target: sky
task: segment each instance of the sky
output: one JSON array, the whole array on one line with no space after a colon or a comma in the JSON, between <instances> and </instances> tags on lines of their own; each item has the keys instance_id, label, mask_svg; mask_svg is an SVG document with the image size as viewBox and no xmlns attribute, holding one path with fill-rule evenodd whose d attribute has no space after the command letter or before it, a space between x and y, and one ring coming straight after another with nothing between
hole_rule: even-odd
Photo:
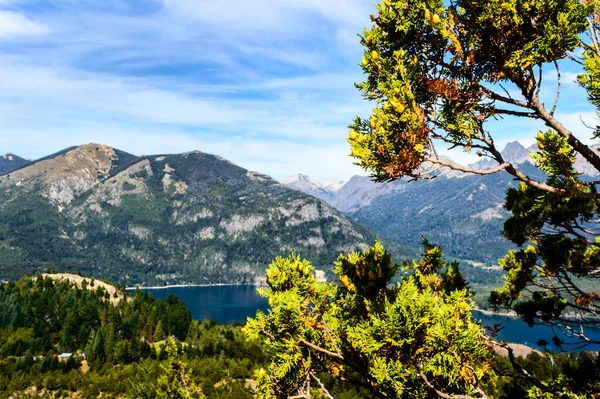
<instances>
[{"instance_id":1,"label":"sky","mask_svg":"<svg viewBox=\"0 0 600 399\"><path fill-rule=\"evenodd\" d=\"M355 174L365 174L348 155L347 127L356 116L368 116L372 105L362 99L354 84L363 78L359 63L363 53L357 34L370 24L369 16L375 9L371 0L0 0L0 153L10 152L33 160L73 145L92 142L106 144L137 155L187 152L194 150L220 155L245 168L281 178L300 173L316 178L346 180ZM591 134L581 121L594 125L596 117L575 80L577 71L565 65L563 91L558 116L572 129L588 138ZM492 126L500 145L514 139L530 145L540 126L530 121L506 120ZM543 76L549 88L542 93L547 102L553 101L556 74L549 70ZM474 154L440 151L464 164L477 160Z\"/></svg>"}]
</instances>

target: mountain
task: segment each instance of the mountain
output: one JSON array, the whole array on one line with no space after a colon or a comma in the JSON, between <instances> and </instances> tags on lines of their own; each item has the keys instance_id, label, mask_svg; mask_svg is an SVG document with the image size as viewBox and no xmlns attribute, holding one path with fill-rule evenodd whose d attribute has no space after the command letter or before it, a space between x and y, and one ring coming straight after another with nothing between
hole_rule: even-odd
<instances>
[{"instance_id":1,"label":"mountain","mask_svg":"<svg viewBox=\"0 0 600 399\"><path fill-rule=\"evenodd\" d=\"M367 247L376 236L321 200L288 188L268 176L246 170L220 157L196 151L183 154L138 157L103 145L90 144L68 149L37 161L9 175L0 177L0 279L12 279L50 267L56 270L77 271L125 284L240 283L253 282L261 278L267 265L277 256L295 252L308 259L318 268L329 268L340 252Z\"/></svg>"},{"instance_id":2,"label":"mountain","mask_svg":"<svg viewBox=\"0 0 600 399\"><path fill-rule=\"evenodd\" d=\"M281 180L281 183L295 190L300 191L320 199L330 204L332 204L336 196L336 192L345 183L341 182L336 182L323 179L315 179L311 180L307 175L298 174L298 175L291 176L285 179Z\"/></svg>"},{"instance_id":3,"label":"mountain","mask_svg":"<svg viewBox=\"0 0 600 399\"><path fill-rule=\"evenodd\" d=\"M4 155L0 156L0 175L8 173L27 165L30 161L20 157L9 153Z\"/></svg>"},{"instance_id":4,"label":"mountain","mask_svg":"<svg viewBox=\"0 0 600 399\"><path fill-rule=\"evenodd\" d=\"M533 152L537 152L538 150L536 144L526 149L522 144L517 141L509 142L501 152L501 154L506 161L515 164L520 164L526 161L532 162L530 155ZM492 168L498 166L498 162L489 158L484 158L472 164L468 165L469 168L483 170Z\"/></svg>"},{"instance_id":5,"label":"mountain","mask_svg":"<svg viewBox=\"0 0 600 399\"><path fill-rule=\"evenodd\" d=\"M503 208L507 187L515 187L518 183L505 171L495 174L483 176L471 175L455 178L442 177L437 179L412 182L395 182L391 188L385 188L386 192L374 197L365 205L349 209L346 213L361 224L404 245L415 246L419 244L422 237L426 237L433 243L443 247L445 254L454 257L492 265L510 249L515 247L501 236L502 225L510 214ZM523 163L520 169L531 176L541 178L541 173L531 163ZM373 196L372 189L368 194Z\"/></svg>"},{"instance_id":6,"label":"mountain","mask_svg":"<svg viewBox=\"0 0 600 399\"><path fill-rule=\"evenodd\" d=\"M507 188L516 186L514 178L505 172L484 176L466 174L441 168L436 179L407 182L403 180L380 184L372 181L366 176L354 176L335 192L335 198L328 200L332 205L366 227L401 244L415 248L420 246L421 237L427 237L431 242L443 247L447 255L492 265L514 246L501 236L502 225L509 215L503 207ZM527 175L543 179L542 173L534 167L529 156L537 147L527 149L517 142L510 142L502 151L504 159L517 164ZM472 168L488 169L498 165L495 161L484 159L468 166ZM424 170L432 170L436 165L424 165ZM448 158L443 158L443 162L453 162Z\"/></svg>"}]
</instances>

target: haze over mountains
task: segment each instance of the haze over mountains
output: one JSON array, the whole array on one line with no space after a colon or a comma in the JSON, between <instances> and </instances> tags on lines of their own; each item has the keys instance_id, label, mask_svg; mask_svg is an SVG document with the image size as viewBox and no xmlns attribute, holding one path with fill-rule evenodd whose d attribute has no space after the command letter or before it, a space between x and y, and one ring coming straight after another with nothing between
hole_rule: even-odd
<instances>
[{"instance_id":1,"label":"haze over mountains","mask_svg":"<svg viewBox=\"0 0 600 399\"><path fill-rule=\"evenodd\" d=\"M313 197L286 187L268 176L246 170L220 157L196 151L183 154L138 157L104 145L90 144L71 148L0 175L0 280L17 278L49 267L64 271L77 271L125 284L237 283L252 282L261 278L267 265L277 256L296 252L308 259L318 268L329 268L340 253L366 247L375 240L375 235L325 203Z\"/></svg>"},{"instance_id":2,"label":"haze over mountains","mask_svg":"<svg viewBox=\"0 0 600 399\"><path fill-rule=\"evenodd\" d=\"M22 167L29 163L30 161L15 155L9 153L4 155L0 156L0 175L14 170Z\"/></svg>"},{"instance_id":3,"label":"haze over mountains","mask_svg":"<svg viewBox=\"0 0 600 399\"><path fill-rule=\"evenodd\" d=\"M422 235L432 242L442 246L447 255L468 260L494 265L513 245L501 236L502 225L509 215L503 207L507 188L517 184L512 176L505 172L484 176L466 174L454 171L436 179L413 182L398 181L382 184L374 183L366 176L354 176L337 190L304 177L303 185L287 184L292 188L304 191L323 199L361 224L404 245L419 247ZM507 144L502 154L507 161L518 164L521 170L533 177L544 179L543 175L535 166L530 154L539 150L536 145L526 148L516 141ZM576 168L582 173L594 176L599 173L582 159L576 158ZM498 165L495 161L484 159L468 166L475 169L488 169ZM303 187L312 187L305 191Z\"/></svg>"}]
</instances>

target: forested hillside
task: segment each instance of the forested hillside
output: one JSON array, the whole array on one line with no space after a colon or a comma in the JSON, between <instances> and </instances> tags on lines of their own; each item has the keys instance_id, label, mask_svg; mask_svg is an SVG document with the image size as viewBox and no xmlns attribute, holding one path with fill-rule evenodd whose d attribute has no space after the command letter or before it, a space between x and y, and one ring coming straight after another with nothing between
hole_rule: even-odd
<instances>
[{"instance_id":1,"label":"forested hillside","mask_svg":"<svg viewBox=\"0 0 600 399\"><path fill-rule=\"evenodd\" d=\"M0 178L0 279L13 279L51 267L57 270L80 271L126 284L209 283L253 283L260 280L268 263L277 256L296 252L327 268L340 252L363 248L375 240L375 235L320 200L287 188L268 176L248 171L219 157L198 152L175 155L148 156L140 158L106 146L91 144L67 149ZM414 255L414 251L397 246L398 255Z\"/></svg>"}]
</instances>

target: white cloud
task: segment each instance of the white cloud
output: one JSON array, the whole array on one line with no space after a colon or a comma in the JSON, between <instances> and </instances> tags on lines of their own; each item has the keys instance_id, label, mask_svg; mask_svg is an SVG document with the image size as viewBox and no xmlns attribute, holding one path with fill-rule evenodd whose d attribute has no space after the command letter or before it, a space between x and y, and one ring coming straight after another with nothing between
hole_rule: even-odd
<instances>
[{"instance_id":1,"label":"white cloud","mask_svg":"<svg viewBox=\"0 0 600 399\"><path fill-rule=\"evenodd\" d=\"M19 128L11 129L12 135L0 135L0 148L10 148L12 152L31 158L38 158L71 146L93 142L105 144L138 155L146 154L179 153L197 150L222 156L247 169L269 174L277 179L299 173L336 180L347 179L356 174L365 174L362 170L352 164L353 160L348 156L349 148L341 139L337 144L325 147L286 141L268 140L258 137L225 136L212 133L193 134L174 128L157 126L140 129L107 123L101 126L88 125L60 127L50 127L43 132Z\"/></svg>"},{"instance_id":2,"label":"white cloud","mask_svg":"<svg viewBox=\"0 0 600 399\"><path fill-rule=\"evenodd\" d=\"M564 84L577 84L578 80L576 79L580 72L565 71L561 71L561 82ZM556 69L551 69L553 70L548 71L543 74L543 80L555 82L558 80L558 75Z\"/></svg>"},{"instance_id":3,"label":"white cloud","mask_svg":"<svg viewBox=\"0 0 600 399\"><path fill-rule=\"evenodd\" d=\"M43 24L36 22L17 12L9 11L0 11L0 39L4 39L16 37L31 36L36 36L45 34L48 32L48 28Z\"/></svg>"}]
</instances>

